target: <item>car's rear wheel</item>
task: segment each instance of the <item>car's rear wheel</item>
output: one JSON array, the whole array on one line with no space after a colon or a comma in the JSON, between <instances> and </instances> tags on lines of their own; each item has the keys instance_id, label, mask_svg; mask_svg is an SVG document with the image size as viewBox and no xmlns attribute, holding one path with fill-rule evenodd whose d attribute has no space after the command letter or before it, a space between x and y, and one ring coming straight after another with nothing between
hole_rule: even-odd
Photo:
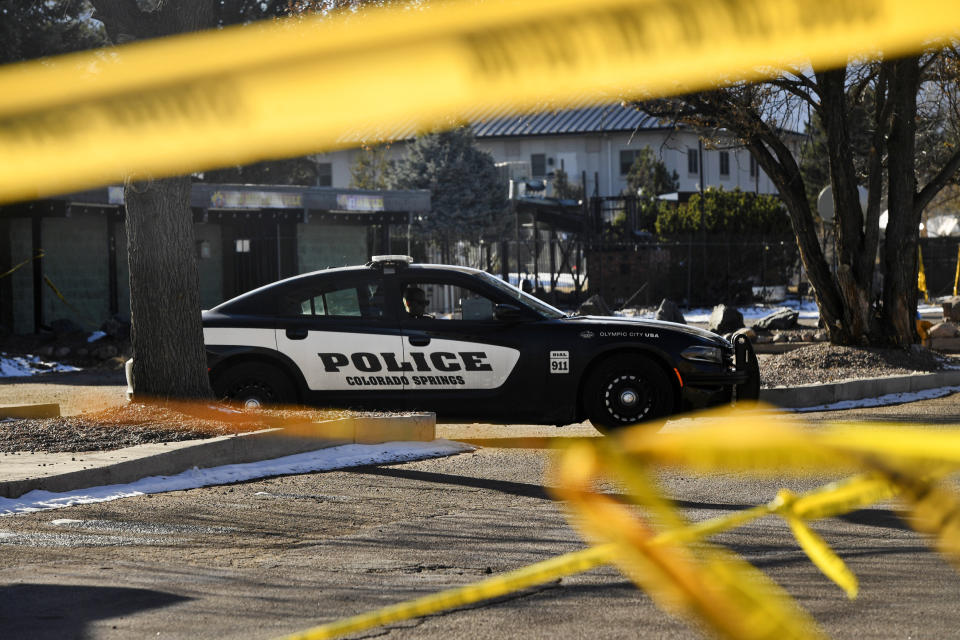
<instances>
[{"instance_id":1,"label":"car's rear wheel","mask_svg":"<svg viewBox=\"0 0 960 640\"><path fill-rule=\"evenodd\" d=\"M584 388L583 403L591 423L603 433L643 422L658 421L670 414L674 405L673 390L665 371L648 357L635 354L624 354L611 357L600 363L592 373Z\"/></svg>"},{"instance_id":2,"label":"car's rear wheel","mask_svg":"<svg viewBox=\"0 0 960 640\"><path fill-rule=\"evenodd\" d=\"M266 405L291 404L297 401L295 387L288 375L279 368L271 364L255 362L247 362L231 367L218 376L213 384L214 391L217 397L250 409L260 408Z\"/></svg>"}]
</instances>

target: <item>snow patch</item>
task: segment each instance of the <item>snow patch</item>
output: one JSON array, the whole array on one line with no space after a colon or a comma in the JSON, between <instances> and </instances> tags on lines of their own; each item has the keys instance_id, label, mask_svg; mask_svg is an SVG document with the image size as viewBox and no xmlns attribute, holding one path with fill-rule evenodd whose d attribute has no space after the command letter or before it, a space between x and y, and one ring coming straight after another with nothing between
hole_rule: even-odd
<instances>
[{"instance_id":1,"label":"snow patch","mask_svg":"<svg viewBox=\"0 0 960 640\"><path fill-rule=\"evenodd\" d=\"M23 356L9 356L5 353L0 353L0 377L17 377L32 376L52 372L60 372L79 371L79 368L55 362L43 361L40 357L28 354Z\"/></svg>"},{"instance_id":2,"label":"snow patch","mask_svg":"<svg viewBox=\"0 0 960 640\"><path fill-rule=\"evenodd\" d=\"M790 409L786 410L799 413L841 410L859 408L868 408L901 404L923 400L939 398L960 392L960 386L934 388L915 392L892 393L873 398L843 401L818 406Z\"/></svg>"},{"instance_id":3,"label":"snow patch","mask_svg":"<svg viewBox=\"0 0 960 640\"><path fill-rule=\"evenodd\" d=\"M87 338L87 342L90 343L94 342L106 336L106 333L98 330L91 333L91 335Z\"/></svg>"},{"instance_id":4,"label":"snow patch","mask_svg":"<svg viewBox=\"0 0 960 640\"><path fill-rule=\"evenodd\" d=\"M372 445L351 444L257 462L227 465L204 469L195 468L172 476L152 476L127 484L96 487L61 493L36 490L14 499L0 498L0 516L28 513L80 504L89 504L110 501L128 497L248 481L267 477L325 471L360 466L406 462L446 456L472 451L477 448L464 443L445 440L435 440L431 442L394 442Z\"/></svg>"}]
</instances>

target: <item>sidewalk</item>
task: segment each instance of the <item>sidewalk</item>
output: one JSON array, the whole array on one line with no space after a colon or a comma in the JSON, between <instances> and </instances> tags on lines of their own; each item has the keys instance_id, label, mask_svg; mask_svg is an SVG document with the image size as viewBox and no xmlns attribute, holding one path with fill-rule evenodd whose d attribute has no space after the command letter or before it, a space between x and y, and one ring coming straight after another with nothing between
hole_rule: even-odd
<instances>
[{"instance_id":1,"label":"sidewalk","mask_svg":"<svg viewBox=\"0 0 960 640\"><path fill-rule=\"evenodd\" d=\"M270 459L347 444L375 444L397 441L415 441L428 442L435 439L435 414L419 413L402 416L373 416L351 417L317 423L304 423L283 428L198 440L142 445L112 451L71 453L16 453L0 455L0 497L15 498L34 490L58 492L134 481L144 477L173 475L195 467L204 468Z\"/></svg>"},{"instance_id":2,"label":"sidewalk","mask_svg":"<svg viewBox=\"0 0 960 640\"><path fill-rule=\"evenodd\" d=\"M920 373L879 378L851 380L825 384L814 384L760 390L759 400L778 407L798 409L828 405L840 402L876 398L889 394L910 393L943 387L960 386L960 370L949 370L931 373Z\"/></svg>"}]
</instances>

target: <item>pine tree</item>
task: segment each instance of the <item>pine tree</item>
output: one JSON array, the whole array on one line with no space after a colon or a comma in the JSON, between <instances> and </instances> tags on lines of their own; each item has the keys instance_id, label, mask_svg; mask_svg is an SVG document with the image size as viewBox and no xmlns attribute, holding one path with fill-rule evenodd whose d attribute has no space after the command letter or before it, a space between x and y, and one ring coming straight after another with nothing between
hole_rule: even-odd
<instances>
[{"instance_id":1,"label":"pine tree","mask_svg":"<svg viewBox=\"0 0 960 640\"><path fill-rule=\"evenodd\" d=\"M493 226L506 210L506 186L498 173L491 155L477 148L472 132L465 127L419 136L407 149L405 154L389 171L388 186L398 189L427 189L431 191L431 211L419 221L421 230L439 240L442 246L449 247L451 242L460 239L477 240L485 228Z\"/></svg>"}]
</instances>

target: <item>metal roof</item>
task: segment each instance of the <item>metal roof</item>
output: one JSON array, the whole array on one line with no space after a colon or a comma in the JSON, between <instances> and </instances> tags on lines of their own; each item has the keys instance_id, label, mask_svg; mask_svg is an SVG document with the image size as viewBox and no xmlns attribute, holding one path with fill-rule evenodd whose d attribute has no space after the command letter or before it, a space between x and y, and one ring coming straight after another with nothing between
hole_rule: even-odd
<instances>
[{"instance_id":1,"label":"metal roof","mask_svg":"<svg viewBox=\"0 0 960 640\"><path fill-rule=\"evenodd\" d=\"M607 132L630 131L662 128L658 119L634 108L613 104L572 109L546 111L520 115L495 115L474 119L471 123L475 136L479 138L519 136L554 135Z\"/></svg>"},{"instance_id":2,"label":"metal roof","mask_svg":"<svg viewBox=\"0 0 960 640\"><path fill-rule=\"evenodd\" d=\"M655 129L664 128L656 118L636 109L615 104L593 105L584 100L582 108L556 109L547 104L530 112L519 113L515 107L502 107L473 111L463 120L449 120L449 126L470 125L476 138L573 134L624 131L631 132L640 129ZM346 146L412 139L420 133L413 122L388 128L373 126L356 128L343 131L337 142L342 146Z\"/></svg>"}]
</instances>

